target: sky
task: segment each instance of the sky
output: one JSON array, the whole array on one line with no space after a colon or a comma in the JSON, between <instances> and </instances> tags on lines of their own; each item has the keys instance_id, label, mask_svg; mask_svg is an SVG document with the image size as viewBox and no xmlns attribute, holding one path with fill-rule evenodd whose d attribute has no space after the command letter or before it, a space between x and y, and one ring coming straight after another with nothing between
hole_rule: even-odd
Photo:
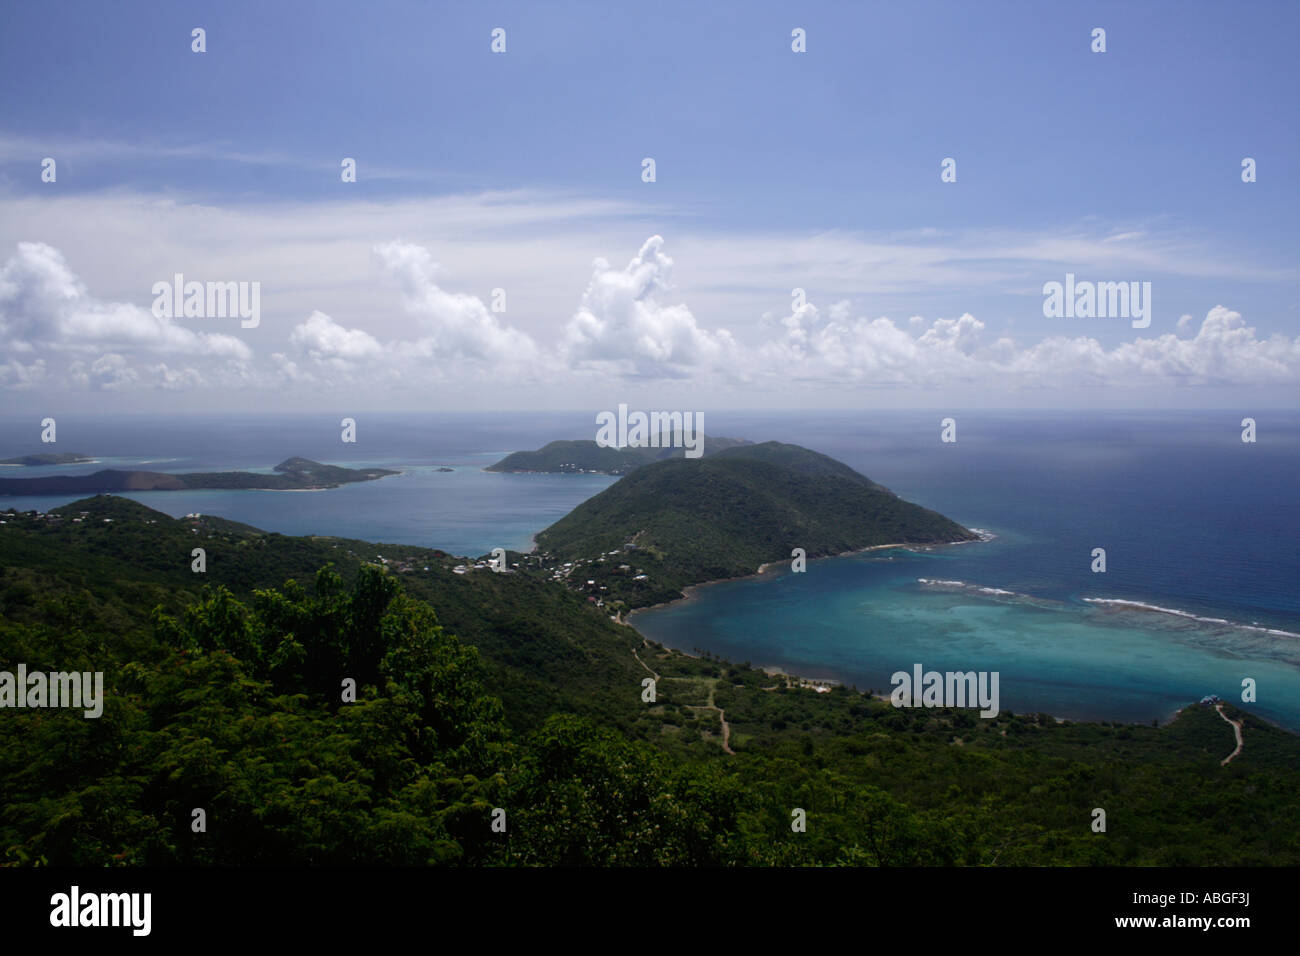
<instances>
[{"instance_id":1,"label":"sky","mask_svg":"<svg viewBox=\"0 0 1300 956\"><path fill-rule=\"evenodd\" d=\"M193 2L5 4L0 10L0 379L5 413L376 410L746 409L999 408L1293 408L1300 393L1300 153L1295 46L1300 8L1295 2L949 3L197 3ZM1067 278L1141 291L1148 315L1045 315L1045 286ZM155 283L243 283L256 317L162 312Z\"/></svg>"}]
</instances>

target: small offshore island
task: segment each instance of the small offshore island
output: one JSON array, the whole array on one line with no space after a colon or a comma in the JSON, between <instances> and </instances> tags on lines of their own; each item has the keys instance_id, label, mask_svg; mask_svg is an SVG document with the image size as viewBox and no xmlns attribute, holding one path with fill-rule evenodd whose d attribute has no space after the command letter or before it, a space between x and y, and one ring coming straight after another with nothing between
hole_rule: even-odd
<instances>
[{"instance_id":1,"label":"small offshore island","mask_svg":"<svg viewBox=\"0 0 1300 956\"><path fill-rule=\"evenodd\" d=\"M614 447L599 444L593 440L554 440L538 450L515 452L484 470L491 472L520 473L625 475L644 465L672 458L685 458L685 448L676 445L666 432L655 445ZM702 435L701 456L707 456L730 448L752 444L746 440Z\"/></svg>"},{"instance_id":2,"label":"small offshore island","mask_svg":"<svg viewBox=\"0 0 1300 956\"><path fill-rule=\"evenodd\" d=\"M5 459L0 459L0 466L26 466L30 467L72 464L81 464L93 462L95 458L79 453L42 453Z\"/></svg>"},{"instance_id":3,"label":"small offshore island","mask_svg":"<svg viewBox=\"0 0 1300 956\"><path fill-rule=\"evenodd\" d=\"M135 470L130 471L106 469L88 475L70 476L61 475L32 478L0 478L0 495L91 494L124 491L158 491L207 489L280 490L321 490L349 483L372 480L400 473L392 470L377 468L354 469L324 464L299 457L292 457L275 466L271 475L248 472L221 472L176 474Z\"/></svg>"}]
</instances>

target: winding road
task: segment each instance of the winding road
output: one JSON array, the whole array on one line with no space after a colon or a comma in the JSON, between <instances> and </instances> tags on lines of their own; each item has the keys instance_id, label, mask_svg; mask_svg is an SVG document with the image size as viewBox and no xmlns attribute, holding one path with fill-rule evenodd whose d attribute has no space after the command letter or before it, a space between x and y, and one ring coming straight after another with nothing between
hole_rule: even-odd
<instances>
[{"instance_id":1,"label":"winding road","mask_svg":"<svg viewBox=\"0 0 1300 956\"><path fill-rule=\"evenodd\" d=\"M1216 709L1221 717L1227 722L1233 725L1236 741L1236 747L1232 753L1221 761L1221 766L1226 765L1241 753L1244 745L1243 734L1243 721L1235 721L1227 717L1223 711L1223 703L1217 703Z\"/></svg>"}]
</instances>

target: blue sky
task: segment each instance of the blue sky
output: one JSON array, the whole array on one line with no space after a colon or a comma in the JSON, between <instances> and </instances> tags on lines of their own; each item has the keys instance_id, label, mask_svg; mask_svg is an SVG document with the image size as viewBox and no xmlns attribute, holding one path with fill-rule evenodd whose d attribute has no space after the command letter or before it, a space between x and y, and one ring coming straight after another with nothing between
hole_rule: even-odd
<instances>
[{"instance_id":1,"label":"blue sky","mask_svg":"<svg viewBox=\"0 0 1300 956\"><path fill-rule=\"evenodd\" d=\"M130 408L241 406L269 388L304 409L342 391L391 408L491 385L501 405L564 408L640 399L731 406L970 403L1214 405L1226 399L1292 405L1300 372L1296 3L713 3L121 3L9 4L0 13L0 202L0 333L6 340L8 402ZM263 319L253 330L219 319L173 320L181 329L156 329L150 286L178 271L197 279L261 282ZM1139 332L1122 319L1045 319L1042 286L1070 271L1087 280L1152 282L1152 326ZM357 159L357 183L340 182L341 157ZM1241 182L1241 159L1257 160L1258 182ZM57 183L40 181L42 158L57 160ZM791 52L792 28L807 30L807 53ZM206 29L207 52L191 52L191 28ZM939 181L943 158L956 159L957 182ZM490 51L492 28L506 29L506 53ZM1106 53L1091 52L1093 27L1106 29ZM656 159L656 182L641 182L642 158ZM489 309L494 288L507 291L505 312ZM797 285L815 311L791 305Z\"/></svg>"}]
</instances>

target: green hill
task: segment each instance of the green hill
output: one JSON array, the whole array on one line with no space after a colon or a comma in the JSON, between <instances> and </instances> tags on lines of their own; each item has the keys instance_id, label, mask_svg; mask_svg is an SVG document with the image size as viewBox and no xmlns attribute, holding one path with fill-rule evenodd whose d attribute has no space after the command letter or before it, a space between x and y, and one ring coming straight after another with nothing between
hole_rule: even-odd
<instances>
[{"instance_id":1,"label":"green hill","mask_svg":"<svg viewBox=\"0 0 1300 956\"><path fill-rule=\"evenodd\" d=\"M515 452L484 470L496 472L527 473L598 473L614 475L623 475L641 466L666 459L685 457L685 448L672 447L668 441L661 441L661 447L639 446L627 446L620 448L599 445L593 440L562 440L550 442L539 450ZM708 456L730 448L749 445L746 440L704 435L702 441L702 456Z\"/></svg>"},{"instance_id":2,"label":"green hill","mask_svg":"<svg viewBox=\"0 0 1300 956\"><path fill-rule=\"evenodd\" d=\"M799 446L768 442L722 450L707 458L662 461L636 469L537 535L538 549L565 560L607 558L588 572L609 587L609 593L636 607L676 597L683 586L754 573L763 563L790 559L793 548L803 548L808 559L887 544L928 544L974 540L978 536L942 515L906 501L840 462ZM609 560L615 550L623 556Z\"/></svg>"}]
</instances>

